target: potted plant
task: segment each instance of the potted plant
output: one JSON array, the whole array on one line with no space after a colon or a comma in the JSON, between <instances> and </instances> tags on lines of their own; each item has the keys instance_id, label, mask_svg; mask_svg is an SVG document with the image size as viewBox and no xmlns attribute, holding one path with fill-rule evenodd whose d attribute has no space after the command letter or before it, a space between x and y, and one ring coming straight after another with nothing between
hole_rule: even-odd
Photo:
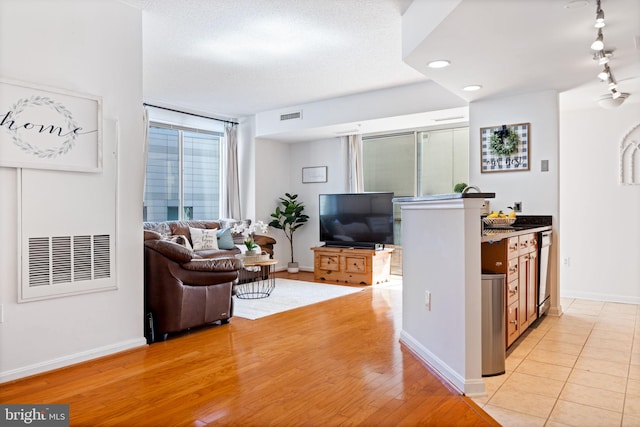
<instances>
[{"instance_id":1,"label":"potted plant","mask_svg":"<svg viewBox=\"0 0 640 427\"><path fill-rule=\"evenodd\" d=\"M463 182L459 182L461 183L457 183L454 187L454 192L457 193L462 193L462 192L467 186L467 184Z\"/></svg>"},{"instance_id":2,"label":"potted plant","mask_svg":"<svg viewBox=\"0 0 640 427\"><path fill-rule=\"evenodd\" d=\"M293 235L295 231L301 227L308 221L309 217L303 213L305 205L297 200L298 194L293 194L285 193L285 196L279 198L280 202L270 217L274 218L270 221L269 226L282 230L289 241L291 252L291 260L288 264L288 271L292 273L298 272L298 263L294 261L293 240Z\"/></svg>"}]
</instances>

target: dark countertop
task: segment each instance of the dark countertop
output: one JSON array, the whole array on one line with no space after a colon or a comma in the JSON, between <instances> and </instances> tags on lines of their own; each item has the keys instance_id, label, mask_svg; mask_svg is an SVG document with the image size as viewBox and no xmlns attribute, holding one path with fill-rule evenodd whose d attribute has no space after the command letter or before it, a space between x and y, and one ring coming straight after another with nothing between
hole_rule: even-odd
<instances>
[{"instance_id":1,"label":"dark countertop","mask_svg":"<svg viewBox=\"0 0 640 427\"><path fill-rule=\"evenodd\" d=\"M481 240L482 243L489 242L489 243L501 241L501 240L530 233L534 233L551 230L552 226L525 226L523 227L513 227L501 229L497 228L485 228Z\"/></svg>"},{"instance_id":2,"label":"dark countertop","mask_svg":"<svg viewBox=\"0 0 640 427\"><path fill-rule=\"evenodd\" d=\"M506 238L531 233L552 230L552 216L548 215L520 215L511 226L503 228L490 228L483 223L482 232L482 242L496 242Z\"/></svg>"},{"instance_id":3,"label":"dark countertop","mask_svg":"<svg viewBox=\"0 0 640 427\"><path fill-rule=\"evenodd\" d=\"M421 196L415 197L398 197L391 200L395 203L420 202L425 201L448 200L470 198L477 198L486 199L495 198L495 193L488 193L470 192L465 193L452 193L432 195Z\"/></svg>"}]
</instances>

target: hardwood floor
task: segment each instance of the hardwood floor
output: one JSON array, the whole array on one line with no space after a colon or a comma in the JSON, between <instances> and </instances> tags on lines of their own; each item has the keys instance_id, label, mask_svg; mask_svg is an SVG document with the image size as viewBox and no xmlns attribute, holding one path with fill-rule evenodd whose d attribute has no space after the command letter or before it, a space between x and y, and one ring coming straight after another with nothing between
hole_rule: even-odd
<instances>
[{"instance_id":1,"label":"hardwood floor","mask_svg":"<svg viewBox=\"0 0 640 427\"><path fill-rule=\"evenodd\" d=\"M203 426L207 425L278 426L324 426L347 425L382 426L480 426L499 425L470 399L453 392L399 344L401 292L397 287L375 286L354 294L253 321L235 317L229 324L198 329L160 343L10 383L0 385L0 403L70 403L71 426ZM312 273L278 273L280 277L313 281Z\"/></svg>"}]
</instances>

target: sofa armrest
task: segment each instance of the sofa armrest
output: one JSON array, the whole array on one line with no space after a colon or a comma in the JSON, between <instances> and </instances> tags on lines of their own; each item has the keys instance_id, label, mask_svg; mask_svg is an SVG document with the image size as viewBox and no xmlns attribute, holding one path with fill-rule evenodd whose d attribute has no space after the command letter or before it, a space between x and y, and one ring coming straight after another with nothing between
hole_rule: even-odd
<instances>
[{"instance_id":1,"label":"sofa armrest","mask_svg":"<svg viewBox=\"0 0 640 427\"><path fill-rule=\"evenodd\" d=\"M161 234L158 232L150 230L144 230L144 241L151 240L162 240L162 234Z\"/></svg>"},{"instance_id":2,"label":"sofa armrest","mask_svg":"<svg viewBox=\"0 0 640 427\"><path fill-rule=\"evenodd\" d=\"M242 269L242 262L240 259L227 257L225 258L219 258L197 259L192 260L189 262L182 264L182 268L193 271L216 271L221 272L236 271Z\"/></svg>"},{"instance_id":3,"label":"sofa armrest","mask_svg":"<svg viewBox=\"0 0 640 427\"><path fill-rule=\"evenodd\" d=\"M260 246L273 245L277 243L277 241L273 238L269 236L261 235L256 234L254 237L254 241Z\"/></svg>"},{"instance_id":4,"label":"sofa armrest","mask_svg":"<svg viewBox=\"0 0 640 427\"><path fill-rule=\"evenodd\" d=\"M165 240L146 240L144 243L145 247L149 248L178 263L182 264L190 262L194 255L192 251L174 242Z\"/></svg>"}]
</instances>

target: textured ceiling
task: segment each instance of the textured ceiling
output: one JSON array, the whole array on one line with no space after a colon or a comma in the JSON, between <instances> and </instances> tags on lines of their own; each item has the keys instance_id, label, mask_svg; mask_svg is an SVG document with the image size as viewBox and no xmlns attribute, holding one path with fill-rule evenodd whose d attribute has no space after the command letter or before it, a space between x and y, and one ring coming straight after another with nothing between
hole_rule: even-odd
<instances>
[{"instance_id":1,"label":"textured ceiling","mask_svg":"<svg viewBox=\"0 0 640 427\"><path fill-rule=\"evenodd\" d=\"M401 15L410 0L218 0L149 0L140 3L143 11L144 51L144 94L146 102L156 102L236 117L286 106L426 80L426 77L403 62L401 56Z\"/></svg>"},{"instance_id":2,"label":"textured ceiling","mask_svg":"<svg viewBox=\"0 0 640 427\"><path fill-rule=\"evenodd\" d=\"M144 98L146 102L225 117L239 117L269 110L432 79L457 95L470 101L487 97L552 88L571 93L567 100L578 104L607 91L595 78L599 68L591 58L589 46L596 34L593 24L596 0L416 0L413 6L411 0L122 0L143 10L143 32ZM602 0L602 6L606 13L605 46L616 50L611 65L624 92L636 90L640 74L640 52L635 39L640 37L640 0ZM404 62L402 56L402 15L410 6L422 9L419 23L430 29ZM425 68L427 60L449 58L452 66L438 71ZM443 19L439 18L430 8L446 4L453 10ZM462 85L483 84L482 91L471 93L461 91Z\"/></svg>"}]
</instances>

